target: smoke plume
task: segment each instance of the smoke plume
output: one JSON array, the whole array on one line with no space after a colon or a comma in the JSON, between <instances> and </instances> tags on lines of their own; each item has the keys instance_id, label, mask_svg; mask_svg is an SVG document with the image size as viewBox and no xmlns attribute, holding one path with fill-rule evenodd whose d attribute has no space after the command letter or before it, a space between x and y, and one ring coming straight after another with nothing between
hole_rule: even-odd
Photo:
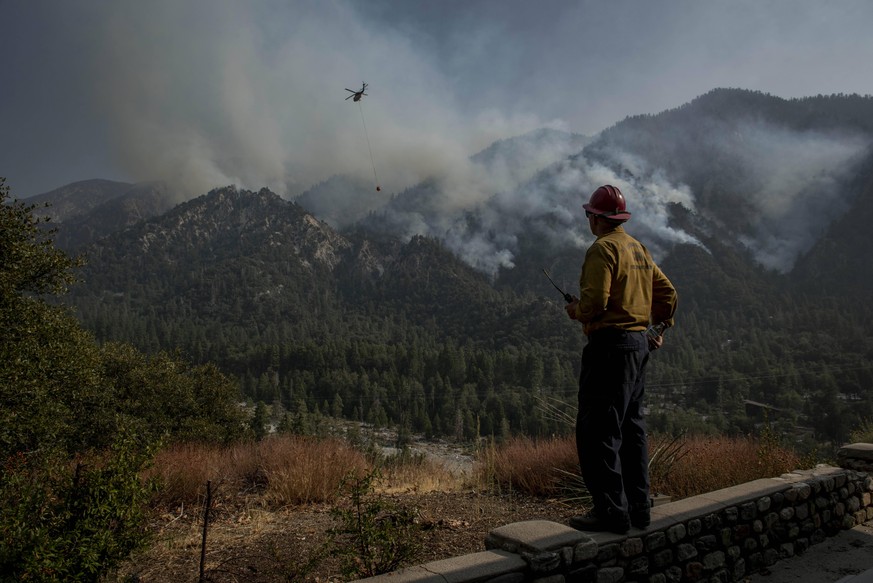
<instances>
[{"instance_id":1,"label":"smoke plume","mask_svg":"<svg viewBox=\"0 0 873 583\"><path fill-rule=\"evenodd\" d=\"M545 3L511 2L442 3L437 18L428 4L394 1L155 0L140 3L86 0L78 2L6 2L3 21L11 23L0 42L10 80L0 115L11 133L30 136L1 152L3 166L30 166L32 176L66 176L111 166L113 179L166 182L183 199L231 183L254 191L265 186L291 199L334 175L350 175L371 188L350 192L357 217L381 208L387 196L421 190L410 202L390 204L383 211L400 233L438 236L472 264L490 273L513 265L521 236L533 235L582 247L591 241L579 207L597 185L610 182L626 191L634 218L628 226L660 254L678 242L696 243L694 237L667 225L665 203L672 202L706 213L692 187L623 151L613 151L609 166L579 156L582 145L567 132L572 128L594 134L622 117L672 108L723 84L793 95L855 90L867 78L847 73L863 69L870 3L854 0L840 8L811 0L762 3L743 0L743 9L705 3ZM737 129L744 143L712 144L755 177L746 202L752 219L735 234L766 267L787 271L827 222L845 210L846 199L838 197L843 173L867 146L861 139L751 126ZM536 139L513 154L471 156L496 142L540 128L565 131ZM362 102L345 99L365 81L370 85Z\"/></svg>"}]
</instances>

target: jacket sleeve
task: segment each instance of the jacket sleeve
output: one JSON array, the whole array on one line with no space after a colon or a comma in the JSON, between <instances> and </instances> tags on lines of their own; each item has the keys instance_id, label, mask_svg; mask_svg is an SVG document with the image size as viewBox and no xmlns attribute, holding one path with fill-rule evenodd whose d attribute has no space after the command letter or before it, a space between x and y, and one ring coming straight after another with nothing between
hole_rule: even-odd
<instances>
[{"instance_id":1,"label":"jacket sleeve","mask_svg":"<svg viewBox=\"0 0 873 583\"><path fill-rule=\"evenodd\" d=\"M652 292L652 321L656 323L661 322L665 322L670 328L674 323L674 316L678 303L678 295L674 286L656 264L653 269Z\"/></svg>"},{"instance_id":2,"label":"jacket sleeve","mask_svg":"<svg viewBox=\"0 0 873 583\"><path fill-rule=\"evenodd\" d=\"M606 311L610 294L613 275L611 266L615 263L609 256L609 252L606 246L594 244L588 249L580 278L580 299L577 305L577 320L585 324L594 321Z\"/></svg>"}]
</instances>

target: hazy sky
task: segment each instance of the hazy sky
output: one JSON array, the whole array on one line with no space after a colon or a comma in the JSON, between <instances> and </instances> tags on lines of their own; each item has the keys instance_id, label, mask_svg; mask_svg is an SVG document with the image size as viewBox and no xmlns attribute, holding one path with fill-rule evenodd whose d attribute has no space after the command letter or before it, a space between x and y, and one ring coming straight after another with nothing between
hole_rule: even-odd
<instances>
[{"instance_id":1,"label":"hazy sky","mask_svg":"<svg viewBox=\"0 0 873 583\"><path fill-rule=\"evenodd\" d=\"M163 179L190 195L230 183L253 189L265 186L292 195L335 173L373 174L373 161L386 188L397 191L478 151L494 141L546 125L591 135L630 115L674 108L716 87L752 88L786 98L835 93L873 94L869 63L873 61L873 3L868 0L601 0L597 1L513 0L366 0L261 1L223 0L0 0L0 171L17 197L35 195L74 181L98 177L132 181ZM344 97L364 80L371 85L361 107Z\"/></svg>"}]
</instances>

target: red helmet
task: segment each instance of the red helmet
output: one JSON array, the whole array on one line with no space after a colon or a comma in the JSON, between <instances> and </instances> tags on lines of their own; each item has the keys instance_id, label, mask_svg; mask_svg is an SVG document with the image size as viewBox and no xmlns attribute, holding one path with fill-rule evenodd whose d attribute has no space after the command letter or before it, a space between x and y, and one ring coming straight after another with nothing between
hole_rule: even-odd
<instances>
[{"instance_id":1,"label":"red helmet","mask_svg":"<svg viewBox=\"0 0 873 583\"><path fill-rule=\"evenodd\" d=\"M626 209L626 204L624 196L618 188L611 185L603 185L596 189L592 194L588 203L582 206L588 212L611 220L622 221L628 220L631 215Z\"/></svg>"}]
</instances>

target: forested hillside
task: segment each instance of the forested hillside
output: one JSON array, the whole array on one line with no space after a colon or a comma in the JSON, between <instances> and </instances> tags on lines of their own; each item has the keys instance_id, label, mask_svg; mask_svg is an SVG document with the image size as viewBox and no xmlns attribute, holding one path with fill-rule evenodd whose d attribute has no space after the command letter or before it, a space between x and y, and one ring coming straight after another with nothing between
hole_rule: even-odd
<instances>
[{"instance_id":1,"label":"forested hillside","mask_svg":"<svg viewBox=\"0 0 873 583\"><path fill-rule=\"evenodd\" d=\"M394 197L383 214L372 212L362 224L338 231L301 207L264 190L219 189L101 239L84 250L89 265L71 299L84 323L101 339L121 339L149 351L177 347L197 362L214 362L240 380L243 395L291 412L286 421L304 426L316 411L459 438L516 432L539 435L567 429L544 413L541 403L554 398L572 407L583 335L563 314L561 297L541 273L544 266L567 291L574 292L585 247L590 241L576 215L593 178L609 171L626 189L634 215L627 228L648 244L680 292L680 309L664 349L654 354L650 375L651 423L655 429L746 432L766 416L790 436L809 428L818 441L839 440L873 414L873 340L867 332L873 320L873 264L858 251L871 244L864 220L871 212L870 130L873 111L870 98L839 96L787 101L750 91L718 90L662 115L629 118L601 134L575 155L544 168L512 192L498 193L486 203L430 223L455 225L441 238L433 228L410 238L408 218L440 210L446 184L435 179Z\"/></svg>"},{"instance_id":2,"label":"forested hillside","mask_svg":"<svg viewBox=\"0 0 873 583\"><path fill-rule=\"evenodd\" d=\"M557 305L532 297L523 298L493 289L484 276L458 260L435 241L417 237L404 245L393 240L381 243L341 236L298 207L265 190L257 193L224 188L180 206L164 216L113 236L89 249L83 284L71 294L82 318L102 338L124 339L148 350L177 346L197 362L214 362L241 379L244 394L269 404L280 403L299 418L316 409L384 424L408 423L412 430L470 438L479 433L519 431L540 434L553 430L536 410L534 397L543 390L566 397L572 390L575 364L581 339L563 319Z\"/></svg>"}]
</instances>

